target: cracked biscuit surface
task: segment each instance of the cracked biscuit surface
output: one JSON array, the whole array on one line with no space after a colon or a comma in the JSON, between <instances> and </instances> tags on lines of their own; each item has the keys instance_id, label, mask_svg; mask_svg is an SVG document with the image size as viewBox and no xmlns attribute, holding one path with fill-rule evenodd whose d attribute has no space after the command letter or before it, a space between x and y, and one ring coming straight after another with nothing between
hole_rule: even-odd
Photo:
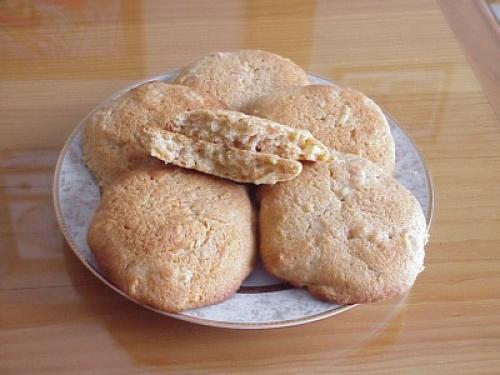
<instances>
[{"instance_id":1,"label":"cracked biscuit surface","mask_svg":"<svg viewBox=\"0 0 500 375\"><path fill-rule=\"evenodd\" d=\"M395 146L386 117L378 106L371 99L360 93L350 89L327 85L308 85L280 91L257 100L246 109L249 114L269 119L292 127L306 129L310 131L314 137L334 151L358 155L373 162L385 170L389 175L393 171L395 163Z\"/></svg>"},{"instance_id":2,"label":"cracked biscuit surface","mask_svg":"<svg viewBox=\"0 0 500 375\"><path fill-rule=\"evenodd\" d=\"M190 138L178 133L156 129L144 129L142 142L145 149L149 150L150 154L168 164L172 164L190 169L194 169L201 172L243 183L270 184L295 178L302 170L302 165L299 161L282 158L275 155L230 148L224 145Z\"/></svg>"},{"instance_id":3,"label":"cracked biscuit surface","mask_svg":"<svg viewBox=\"0 0 500 375\"><path fill-rule=\"evenodd\" d=\"M263 118L251 116L238 112L226 110L201 109L184 112L178 115L167 129L182 134L188 137L215 143L242 150L272 154L285 158L295 160L327 160L329 156L329 149L316 139L307 130L292 128Z\"/></svg>"},{"instance_id":4,"label":"cracked biscuit surface","mask_svg":"<svg viewBox=\"0 0 500 375\"><path fill-rule=\"evenodd\" d=\"M260 252L264 265L269 272L298 286L304 286L316 297L339 304L349 304L373 302L402 294L410 289L419 273L423 270L424 246L427 239L426 222L420 206L416 198L393 178L369 161L355 156L335 154L333 162L319 162L307 164L300 176L293 180L260 188Z\"/></svg>"},{"instance_id":5,"label":"cracked biscuit surface","mask_svg":"<svg viewBox=\"0 0 500 375\"><path fill-rule=\"evenodd\" d=\"M255 245L252 207L245 186L180 168L162 166L137 169L120 176L105 190L100 205L90 226L88 234L88 242L100 267L115 285L137 301L167 312L177 312L219 302L237 291L241 283L251 271L255 255Z\"/></svg>"},{"instance_id":6,"label":"cracked biscuit surface","mask_svg":"<svg viewBox=\"0 0 500 375\"><path fill-rule=\"evenodd\" d=\"M174 82L189 86L201 92L209 93L227 105L230 109L241 110L258 97L269 94L284 87L309 84L307 75L302 68L290 60L275 54L259 50L239 50L230 52L216 52L206 55L180 71Z\"/></svg>"},{"instance_id":7,"label":"cracked biscuit surface","mask_svg":"<svg viewBox=\"0 0 500 375\"><path fill-rule=\"evenodd\" d=\"M139 132L142 127L155 128L162 128L178 114L189 109L202 108L221 108L221 103L206 94L201 94L185 86L171 84L160 81L151 81L128 91L101 107L86 120L82 140L83 156L86 163L95 176L100 186L105 186L120 174L143 164L150 164L156 161L144 151L139 142Z\"/></svg>"}]
</instances>

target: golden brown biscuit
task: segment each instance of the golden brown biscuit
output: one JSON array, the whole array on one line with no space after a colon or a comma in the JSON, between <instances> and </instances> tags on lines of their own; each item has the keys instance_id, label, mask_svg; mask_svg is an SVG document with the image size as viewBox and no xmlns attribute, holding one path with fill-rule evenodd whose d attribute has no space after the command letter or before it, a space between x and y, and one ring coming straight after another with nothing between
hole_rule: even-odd
<instances>
[{"instance_id":1,"label":"golden brown biscuit","mask_svg":"<svg viewBox=\"0 0 500 375\"><path fill-rule=\"evenodd\" d=\"M251 271L255 255L255 244L251 203L244 186L177 167L152 167L136 169L119 177L105 190L99 207L89 228L88 241L100 267L115 285L137 301L167 312L177 312L219 302L237 291L241 283Z\"/></svg>"},{"instance_id":2,"label":"golden brown biscuit","mask_svg":"<svg viewBox=\"0 0 500 375\"><path fill-rule=\"evenodd\" d=\"M293 180L261 188L259 192L261 198L260 219L260 250L263 263L269 272L298 286L304 286L315 296L339 304L351 304L373 302L402 294L410 289L419 273L423 270L424 246L427 238L425 217L416 198L394 179L372 163L359 157L338 154L333 162L319 162L307 164L300 176Z\"/></svg>"},{"instance_id":3,"label":"golden brown biscuit","mask_svg":"<svg viewBox=\"0 0 500 375\"><path fill-rule=\"evenodd\" d=\"M179 133L156 129L143 129L144 137L142 141L145 149L153 156L165 162L186 168L191 169L238 182L260 184L270 184L295 178L302 171L302 165L299 161L282 158L275 155L230 148L222 144L218 144L186 137Z\"/></svg>"},{"instance_id":4,"label":"golden brown biscuit","mask_svg":"<svg viewBox=\"0 0 500 375\"><path fill-rule=\"evenodd\" d=\"M153 161L140 145L138 141L139 132L142 127L157 128L164 128L166 123L170 121L179 113L190 109L201 108L221 108L222 104L205 94L200 94L185 86L169 84L161 81L151 81L135 88L107 103L93 114L86 122L84 130L82 143L84 158L87 165L96 177L99 184L103 186L109 184L116 176L141 164L148 164Z\"/></svg>"},{"instance_id":5,"label":"golden brown biscuit","mask_svg":"<svg viewBox=\"0 0 500 375\"><path fill-rule=\"evenodd\" d=\"M199 109L184 112L175 117L168 130L182 134L190 138L202 140L242 150L276 155L285 158L295 160L329 160L329 149L313 137L310 132L306 130L293 128L268 120L233 111L212 109Z\"/></svg>"},{"instance_id":6,"label":"golden brown biscuit","mask_svg":"<svg viewBox=\"0 0 500 375\"><path fill-rule=\"evenodd\" d=\"M281 91L264 98L259 99L249 106L247 110L251 115L263 117L292 127L307 129L320 141L335 151L357 155L367 159L378 165L388 173L392 173L395 163L395 145L385 116L379 107L370 99L362 94L350 89L344 89L328 85L309 85Z\"/></svg>"},{"instance_id":7,"label":"golden brown biscuit","mask_svg":"<svg viewBox=\"0 0 500 375\"><path fill-rule=\"evenodd\" d=\"M309 83L306 72L290 60L275 54L259 50L240 50L231 52L216 52L208 54L187 67L180 72L174 82L189 86L201 92L209 93L223 102L232 110L241 110L258 97L269 94L284 87L299 85L305 85Z\"/></svg>"}]
</instances>

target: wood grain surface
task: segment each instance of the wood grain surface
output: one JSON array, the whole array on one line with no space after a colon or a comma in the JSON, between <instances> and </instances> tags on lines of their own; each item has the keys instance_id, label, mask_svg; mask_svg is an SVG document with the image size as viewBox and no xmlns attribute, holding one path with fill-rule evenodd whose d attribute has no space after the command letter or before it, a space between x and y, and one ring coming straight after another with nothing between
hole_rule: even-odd
<instances>
[{"instance_id":1,"label":"wood grain surface","mask_svg":"<svg viewBox=\"0 0 500 375\"><path fill-rule=\"evenodd\" d=\"M500 123L435 1L205 1L168 2L158 1L6 1L0 4L0 374L101 373L105 374L182 373L259 373L264 374L345 373L400 374L499 373L500 361ZM96 280L72 254L57 227L52 206L51 181L58 152L78 121L104 98L133 81L179 67L208 51L258 47L288 56L312 72L328 77L371 95L412 136L428 163L436 190L436 207L426 259L426 269L408 296L383 303L362 306L332 318L302 326L268 331L241 331L201 327L160 316L126 301Z\"/></svg>"},{"instance_id":2,"label":"wood grain surface","mask_svg":"<svg viewBox=\"0 0 500 375\"><path fill-rule=\"evenodd\" d=\"M500 120L500 24L497 20L489 5L496 2L500 4L499 0L437 0L446 18L467 56L470 63L480 82L487 97L496 113L498 119Z\"/></svg>"}]
</instances>

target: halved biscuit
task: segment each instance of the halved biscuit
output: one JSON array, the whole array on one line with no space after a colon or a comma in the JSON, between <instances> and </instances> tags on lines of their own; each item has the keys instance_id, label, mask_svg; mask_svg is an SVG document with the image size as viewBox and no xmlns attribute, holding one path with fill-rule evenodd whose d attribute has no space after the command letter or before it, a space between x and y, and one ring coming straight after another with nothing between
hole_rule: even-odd
<instances>
[{"instance_id":1,"label":"halved biscuit","mask_svg":"<svg viewBox=\"0 0 500 375\"><path fill-rule=\"evenodd\" d=\"M230 109L239 110L245 107L259 96L266 95L284 87L309 84L307 75L302 68L290 60L275 54L259 50L241 50L229 52L217 52L211 53L201 58L181 71L174 82L189 86L201 92L209 93L227 105Z\"/></svg>"},{"instance_id":2,"label":"halved biscuit","mask_svg":"<svg viewBox=\"0 0 500 375\"><path fill-rule=\"evenodd\" d=\"M252 206L244 186L210 176L172 166L168 167L137 168L121 176L105 189L99 206L88 231L88 243L96 258L98 265L116 286L137 301L167 312L177 312L219 302L235 293L252 268L256 253Z\"/></svg>"},{"instance_id":3,"label":"halved biscuit","mask_svg":"<svg viewBox=\"0 0 500 375\"><path fill-rule=\"evenodd\" d=\"M141 127L158 128L164 128L166 123L171 121L178 114L187 110L199 108L221 108L222 104L215 99L205 94L201 94L185 86L169 84L161 81L151 81L135 88L107 103L88 118L85 124L82 142L84 160L95 176L100 185L105 186L120 174L143 164L150 164L155 161L144 151L138 140Z\"/></svg>"},{"instance_id":4,"label":"halved biscuit","mask_svg":"<svg viewBox=\"0 0 500 375\"><path fill-rule=\"evenodd\" d=\"M252 115L266 118L296 128L308 129L319 141L335 151L357 155L367 159L378 165L388 173L392 173L395 163L395 146L386 117L378 106L371 99L360 93L350 89L327 85L308 85L284 90L259 99L247 108L247 112Z\"/></svg>"},{"instance_id":5,"label":"halved biscuit","mask_svg":"<svg viewBox=\"0 0 500 375\"><path fill-rule=\"evenodd\" d=\"M272 121L257 117L246 115L240 112L212 109L200 109L184 112L176 116L167 129L182 134L188 137L215 143L242 150L272 154L285 158L296 160L327 160L329 156L328 148L313 137L309 131L289 127Z\"/></svg>"},{"instance_id":6,"label":"halved biscuit","mask_svg":"<svg viewBox=\"0 0 500 375\"><path fill-rule=\"evenodd\" d=\"M270 184L295 178L302 171L302 164L298 161L282 158L276 155L255 152L231 148L224 145L187 137L181 134L157 129L143 129L143 146L153 156L165 162L186 168L193 169L209 174L229 179L238 182L260 184Z\"/></svg>"},{"instance_id":7,"label":"halved biscuit","mask_svg":"<svg viewBox=\"0 0 500 375\"><path fill-rule=\"evenodd\" d=\"M393 178L369 161L355 156L336 154L332 162L319 162L307 164L300 176L293 180L260 188L260 252L264 265L269 272L298 286L304 286L315 296L339 304L349 304L374 302L407 292L413 284L417 276L424 268L424 246L427 240L426 223L422 210L416 198Z\"/></svg>"}]
</instances>

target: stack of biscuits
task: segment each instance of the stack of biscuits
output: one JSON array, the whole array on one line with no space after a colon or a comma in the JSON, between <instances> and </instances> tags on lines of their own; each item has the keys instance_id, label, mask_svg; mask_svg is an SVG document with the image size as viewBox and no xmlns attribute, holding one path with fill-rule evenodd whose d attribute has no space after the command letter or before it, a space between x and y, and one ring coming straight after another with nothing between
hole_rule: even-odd
<instances>
[{"instance_id":1,"label":"stack of biscuits","mask_svg":"<svg viewBox=\"0 0 500 375\"><path fill-rule=\"evenodd\" d=\"M288 59L264 51L242 50L209 54L180 71L172 82L152 81L136 87L97 110L86 122L82 144L86 163L102 189L102 198L88 231L88 243L101 269L115 285L137 301L167 312L174 313L219 302L234 294L251 271L258 252L267 271L295 286L305 288L315 297L338 304L349 304L375 302L408 292L423 267L427 231L425 218L415 197L392 177L395 161L395 145L385 116L373 101L359 92L335 86L311 84L305 71Z\"/></svg>"}]
</instances>

